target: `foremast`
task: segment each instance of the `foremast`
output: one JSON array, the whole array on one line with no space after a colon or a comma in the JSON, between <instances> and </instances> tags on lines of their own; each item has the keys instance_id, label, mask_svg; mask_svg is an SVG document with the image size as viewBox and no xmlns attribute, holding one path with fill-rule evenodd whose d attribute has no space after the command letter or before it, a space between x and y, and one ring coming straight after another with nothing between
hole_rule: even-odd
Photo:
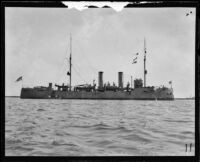
<instances>
[{"instance_id":1,"label":"foremast","mask_svg":"<svg viewBox=\"0 0 200 162\"><path fill-rule=\"evenodd\" d=\"M147 54L146 49L146 42L144 37L144 87L146 87L146 76L147 72L146 67L146 52Z\"/></svg>"},{"instance_id":2,"label":"foremast","mask_svg":"<svg viewBox=\"0 0 200 162\"><path fill-rule=\"evenodd\" d=\"M69 71L70 70L69 74L70 80L70 85L69 89L71 92L71 84L72 78L72 74L71 69L72 65L71 61L72 63L72 41L71 32L70 34L70 56L69 61L70 67Z\"/></svg>"}]
</instances>

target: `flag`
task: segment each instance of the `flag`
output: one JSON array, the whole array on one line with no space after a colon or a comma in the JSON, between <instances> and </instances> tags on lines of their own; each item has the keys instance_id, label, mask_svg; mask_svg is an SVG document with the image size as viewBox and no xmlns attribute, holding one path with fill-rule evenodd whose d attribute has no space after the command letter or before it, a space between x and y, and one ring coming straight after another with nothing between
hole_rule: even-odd
<instances>
[{"instance_id":1,"label":"flag","mask_svg":"<svg viewBox=\"0 0 200 162\"><path fill-rule=\"evenodd\" d=\"M133 54L134 56L138 56L140 54L138 52Z\"/></svg>"},{"instance_id":2,"label":"flag","mask_svg":"<svg viewBox=\"0 0 200 162\"><path fill-rule=\"evenodd\" d=\"M134 61L138 60L137 59L137 57L132 60Z\"/></svg>"},{"instance_id":3,"label":"flag","mask_svg":"<svg viewBox=\"0 0 200 162\"><path fill-rule=\"evenodd\" d=\"M132 64L137 63L137 58L138 57L134 58Z\"/></svg>"},{"instance_id":4,"label":"flag","mask_svg":"<svg viewBox=\"0 0 200 162\"><path fill-rule=\"evenodd\" d=\"M21 81L22 80L22 76L20 76L15 82Z\"/></svg>"},{"instance_id":5,"label":"flag","mask_svg":"<svg viewBox=\"0 0 200 162\"><path fill-rule=\"evenodd\" d=\"M70 75L70 72L68 70L67 75Z\"/></svg>"}]
</instances>

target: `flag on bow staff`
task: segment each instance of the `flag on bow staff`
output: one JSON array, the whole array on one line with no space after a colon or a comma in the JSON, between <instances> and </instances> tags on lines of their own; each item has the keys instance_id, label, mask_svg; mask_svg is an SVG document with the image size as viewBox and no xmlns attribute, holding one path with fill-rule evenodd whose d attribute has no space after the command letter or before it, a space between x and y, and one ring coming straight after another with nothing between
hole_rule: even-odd
<instances>
[{"instance_id":1,"label":"flag on bow staff","mask_svg":"<svg viewBox=\"0 0 200 162\"><path fill-rule=\"evenodd\" d=\"M22 80L22 76L20 76L15 82L21 81Z\"/></svg>"}]
</instances>

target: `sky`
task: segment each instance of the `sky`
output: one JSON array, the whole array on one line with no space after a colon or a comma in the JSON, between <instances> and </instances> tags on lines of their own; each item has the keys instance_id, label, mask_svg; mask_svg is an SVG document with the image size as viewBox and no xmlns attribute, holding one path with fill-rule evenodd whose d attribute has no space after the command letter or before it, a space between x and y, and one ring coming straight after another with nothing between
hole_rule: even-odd
<instances>
[{"instance_id":1,"label":"sky","mask_svg":"<svg viewBox=\"0 0 200 162\"><path fill-rule=\"evenodd\" d=\"M64 83L69 84L69 76L66 75L69 68L70 42L70 32L72 36L72 85L83 84L85 83L92 84L93 80L98 84L98 71L104 71L103 81L118 84L118 71L124 72L124 85L131 81L131 75L134 78L143 78L144 37L146 41L147 57L146 65L147 69L147 86L159 86L163 85L169 87L169 81L172 81L172 85L175 97L190 97L195 95L195 17L196 13L195 8L126 8L119 12L110 8L91 8L80 11L75 9L61 8L38 8L6 7L5 12L5 94L7 96L13 95L19 97L21 87L48 86L49 82L60 84ZM131 64L136 52L139 53L136 64ZM23 80L19 82L15 82L19 76L23 76ZM185 14L192 11L190 15Z\"/></svg>"}]
</instances>

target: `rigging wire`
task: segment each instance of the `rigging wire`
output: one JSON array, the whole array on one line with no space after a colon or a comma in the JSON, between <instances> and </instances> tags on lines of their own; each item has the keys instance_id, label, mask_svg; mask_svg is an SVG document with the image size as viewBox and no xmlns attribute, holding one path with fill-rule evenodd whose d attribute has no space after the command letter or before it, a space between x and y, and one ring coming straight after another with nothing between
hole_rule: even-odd
<instances>
[{"instance_id":1,"label":"rigging wire","mask_svg":"<svg viewBox=\"0 0 200 162\"><path fill-rule=\"evenodd\" d=\"M56 81L56 82L60 82L63 76L62 74L64 74L65 66L64 61L62 65L63 66L59 66L61 67L57 76L59 76L55 78L57 78Z\"/></svg>"},{"instance_id":2,"label":"rigging wire","mask_svg":"<svg viewBox=\"0 0 200 162\"><path fill-rule=\"evenodd\" d=\"M72 66L72 67L74 70L82 80L86 83L88 83L86 81L76 69L75 66Z\"/></svg>"},{"instance_id":3,"label":"rigging wire","mask_svg":"<svg viewBox=\"0 0 200 162\"><path fill-rule=\"evenodd\" d=\"M68 68L66 71L65 67L66 63L65 65L65 61L64 59L61 69L60 67L60 72L58 77L57 78L56 82L60 81L59 82L62 80L63 80L63 76L66 76L64 75L67 70L68 72ZM67 50L66 50L68 54L68 52L69 49L67 45ZM69 43L69 42L68 41L68 43Z\"/></svg>"},{"instance_id":4,"label":"rigging wire","mask_svg":"<svg viewBox=\"0 0 200 162\"><path fill-rule=\"evenodd\" d=\"M81 80L82 79L86 84L86 81L78 71L80 71L77 66L75 68L74 62L72 68L76 73L77 73ZM66 59L69 61L69 59L67 57ZM77 71L77 69L78 69L78 70Z\"/></svg>"},{"instance_id":5,"label":"rigging wire","mask_svg":"<svg viewBox=\"0 0 200 162\"><path fill-rule=\"evenodd\" d=\"M96 74L99 70L94 67L86 56L84 52L83 48L81 48L81 44L80 46L78 39L77 41L77 44L79 44L75 47L79 47L79 49L83 55L85 62L89 65L90 69L93 74L95 73ZM79 77L80 78L86 83L87 83L85 79L79 72L80 71L81 71L78 66L77 66L73 63L72 69L73 67L73 69ZM66 58L68 61L69 63L69 60L70 59Z\"/></svg>"},{"instance_id":6,"label":"rigging wire","mask_svg":"<svg viewBox=\"0 0 200 162\"><path fill-rule=\"evenodd\" d=\"M99 70L94 67L88 58L85 54L85 50L84 52L83 48L81 48L81 44L80 46L79 41L76 42L79 44L78 46L81 52L84 56L84 59L89 66L91 71L95 73L96 74Z\"/></svg>"},{"instance_id":7,"label":"rigging wire","mask_svg":"<svg viewBox=\"0 0 200 162\"><path fill-rule=\"evenodd\" d=\"M64 77L63 77L65 73L67 70L66 71L64 66L65 64L63 64L62 69L60 71L59 75L58 75L59 77L57 77L57 79L56 79L56 83L60 83L62 81L62 82L66 82L66 79L64 79ZM65 80L65 81L64 81Z\"/></svg>"},{"instance_id":8,"label":"rigging wire","mask_svg":"<svg viewBox=\"0 0 200 162\"><path fill-rule=\"evenodd\" d=\"M63 79L63 76L65 76L66 71L68 71L68 68L67 70L65 65L66 65L65 63L65 59L60 69L60 72L58 77L55 78L57 78L56 81L57 83L59 81L60 83L61 79ZM85 79L79 72L80 71L81 71L78 67L74 65L74 62L72 68L73 69L80 79L84 81L86 83L87 83ZM66 56L67 61L67 66L69 66L69 60ZM89 62L88 60L88 64L92 65L89 63ZM64 75L62 75L63 73ZM68 49L67 50L68 52Z\"/></svg>"}]
</instances>

